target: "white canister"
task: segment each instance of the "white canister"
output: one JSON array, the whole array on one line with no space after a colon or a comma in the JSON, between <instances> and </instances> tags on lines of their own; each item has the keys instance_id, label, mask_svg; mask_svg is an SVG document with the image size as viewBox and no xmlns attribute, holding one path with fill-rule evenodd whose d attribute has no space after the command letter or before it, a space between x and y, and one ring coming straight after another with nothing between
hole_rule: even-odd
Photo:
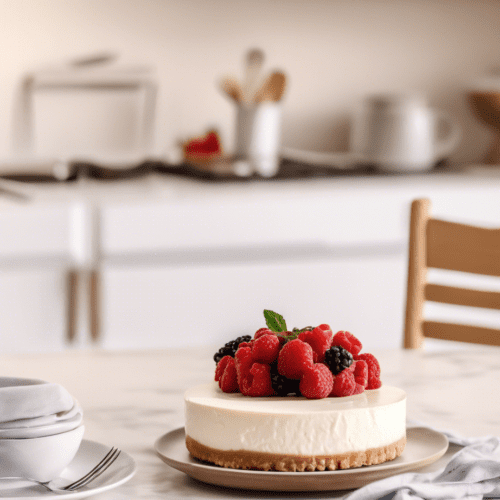
<instances>
[{"instance_id":1,"label":"white canister","mask_svg":"<svg viewBox=\"0 0 500 500\"><path fill-rule=\"evenodd\" d=\"M430 169L439 161L451 153L458 144L461 134L458 126L444 112L430 108L424 98L418 95L397 94L372 96L365 101L361 111L354 124L352 137L351 150L365 163L373 164L382 171L399 172L425 171ZM446 137L439 137L438 130L441 124L448 130Z\"/></svg>"},{"instance_id":2,"label":"white canister","mask_svg":"<svg viewBox=\"0 0 500 500\"><path fill-rule=\"evenodd\" d=\"M271 177L277 174L279 167L279 159L281 136L281 104L274 102L264 102L251 106L238 105L236 124L236 159L248 161L253 171L265 177Z\"/></svg>"}]
</instances>

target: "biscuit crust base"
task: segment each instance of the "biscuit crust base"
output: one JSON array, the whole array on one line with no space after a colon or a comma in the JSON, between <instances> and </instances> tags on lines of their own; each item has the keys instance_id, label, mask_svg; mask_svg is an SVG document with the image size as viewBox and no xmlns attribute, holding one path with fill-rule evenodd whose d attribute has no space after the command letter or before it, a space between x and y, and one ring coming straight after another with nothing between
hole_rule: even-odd
<instances>
[{"instance_id":1,"label":"biscuit crust base","mask_svg":"<svg viewBox=\"0 0 500 500\"><path fill-rule=\"evenodd\" d=\"M268 471L298 472L346 469L378 464L392 460L401 455L406 445L406 436L390 445L358 452L354 452L325 456L308 456L265 453L246 451L226 451L214 449L203 445L186 435L186 447L193 457L223 467L237 469L250 469Z\"/></svg>"}]
</instances>

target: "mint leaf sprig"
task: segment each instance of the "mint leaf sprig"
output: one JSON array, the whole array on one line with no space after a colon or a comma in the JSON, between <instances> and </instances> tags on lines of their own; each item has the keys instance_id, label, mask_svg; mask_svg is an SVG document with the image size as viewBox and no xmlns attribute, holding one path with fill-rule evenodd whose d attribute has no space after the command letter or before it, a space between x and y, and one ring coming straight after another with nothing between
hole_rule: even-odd
<instances>
[{"instance_id":1,"label":"mint leaf sprig","mask_svg":"<svg viewBox=\"0 0 500 500\"><path fill-rule=\"evenodd\" d=\"M287 326L283 316L270 310L264 310L264 315L266 322L266 324L271 331L276 332L287 332Z\"/></svg>"},{"instance_id":2,"label":"mint leaf sprig","mask_svg":"<svg viewBox=\"0 0 500 500\"><path fill-rule=\"evenodd\" d=\"M279 336L285 338L286 342L296 339L302 331L312 330L313 328L309 326L301 329L295 328L290 332L288 331L286 323L283 317L279 314L273 311L269 310L264 310L264 315L266 322L267 327L274 332ZM285 335L281 334L285 332Z\"/></svg>"}]
</instances>

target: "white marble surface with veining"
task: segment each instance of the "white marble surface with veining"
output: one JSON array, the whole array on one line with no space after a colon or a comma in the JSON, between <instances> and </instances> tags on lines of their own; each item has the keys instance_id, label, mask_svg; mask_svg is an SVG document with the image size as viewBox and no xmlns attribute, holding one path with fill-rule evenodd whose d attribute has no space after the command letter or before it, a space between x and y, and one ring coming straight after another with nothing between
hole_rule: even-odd
<instances>
[{"instance_id":1,"label":"white marble surface with veining","mask_svg":"<svg viewBox=\"0 0 500 500\"><path fill-rule=\"evenodd\" d=\"M156 456L153 446L156 439L170 430L183 426L183 393L187 387L213 379L214 370L213 349L144 352L128 352L76 351L59 354L0 357L0 376L32 377L62 383L84 408L85 438L120 447L134 457L138 464L138 472L130 482L109 492L95 496L96 500L147 499L172 499L191 498L195 499L298 498L336 498L342 493L326 492L305 494L299 493L266 493L225 489L200 483L169 467ZM383 383L404 388L408 394L407 418L426 422L433 427L451 430L467 436L500 435L500 348L471 346L471 349L445 349L426 351L373 351L381 363ZM436 470L457 447L452 446L443 460L423 470Z\"/></svg>"}]
</instances>

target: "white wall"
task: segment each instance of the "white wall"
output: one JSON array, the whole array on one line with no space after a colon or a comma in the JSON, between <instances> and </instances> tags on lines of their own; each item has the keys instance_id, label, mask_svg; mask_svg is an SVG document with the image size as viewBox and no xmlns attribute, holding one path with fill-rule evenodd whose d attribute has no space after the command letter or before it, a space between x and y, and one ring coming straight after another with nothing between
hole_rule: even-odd
<instances>
[{"instance_id":1,"label":"white wall","mask_svg":"<svg viewBox=\"0 0 500 500\"><path fill-rule=\"evenodd\" d=\"M216 89L216 79L227 73L242 74L243 53L256 45L266 50L268 67L281 67L289 74L290 86L285 102L283 140L285 145L328 151L346 151L350 115L362 96L371 92L419 89L427 93L432 104L450 111L461 123L465 131L461 147L454 156L455 161L475 161L482 157L491 134L471 114L464 92L472 80L500 64L500 2L493 0L182 0L0 0L0 159L12 150L12 118L15 88L24 73L38 66L102 50L119 51L125 61L150 63L156 66L160 83L156 140L156 150L162 150L181 138L202 133L211 125L217 126L227 147L232 148L234 108Z\"/></svg>"}]
</instances>

